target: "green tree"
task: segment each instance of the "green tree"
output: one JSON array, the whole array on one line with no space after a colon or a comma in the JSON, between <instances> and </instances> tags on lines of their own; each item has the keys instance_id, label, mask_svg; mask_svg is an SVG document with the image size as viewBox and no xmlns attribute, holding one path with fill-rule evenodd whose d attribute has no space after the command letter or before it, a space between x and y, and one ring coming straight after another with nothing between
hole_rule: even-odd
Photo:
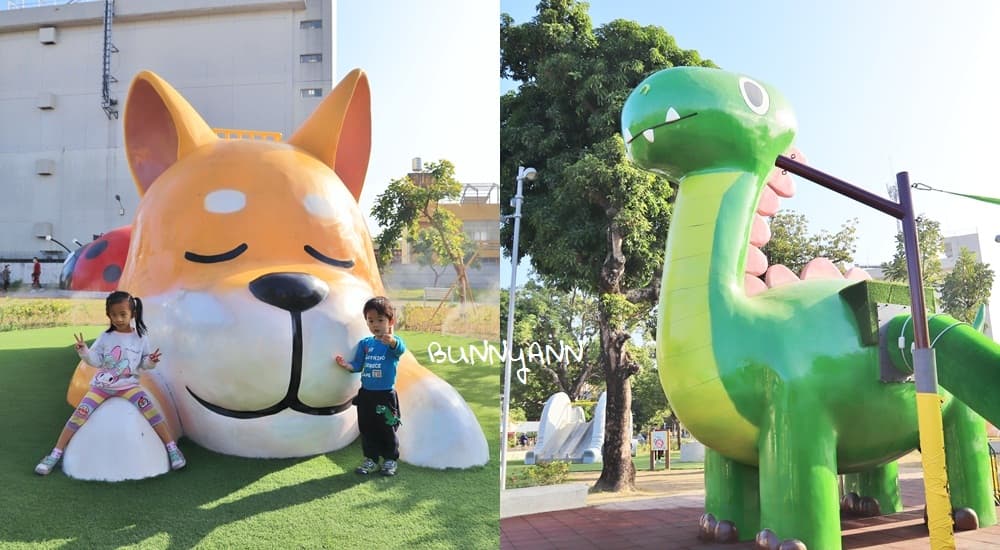
<instances>
[{"instance_id":1,"label":"green tree","mask_svg":"<svg viewBox=\"0 0 1000 550\"><path fill-rule=\"evenodd\" d=\"M439 201L460 199L463 185L454 177L454 165L443 159L435 163L427 163L417 183L409 175L391 181L386 190L378 196L372 209L372 215L382 229L375 239L379 267L383 268L390 263L393 251L404 233L411 243L420 243L432 255L445 260L455 270L457 293L464 304L470 296L466 271L466 253L470 244L468 236L463 232L461 222L452 212L438 206Z\"/></svg>"},{"instance_id":2,"label":"green tree","mask_svg":"<svg viewBox=\"0 0 1000 550\"><path fill-rule=\"evenodd\" d=\"M408 233L406 238L411 245L413 256L419 265L429 268L434 274L433 286L437 288L440 277L447 268L452 266L452 262L446 257L440 255L437 251L439 247L439 240L436 230L421 228L415 237ZM465 267L475 267L480 263L475 255L478 248L475 242L467 238L462 248Z\"/></svg>"},{"instance_id":3,"label":"green tree","mask_svg":"<svg viewBox=\"0 0 1000 550\"><path fill-rule=\"evenodd\" d=\"M655 418L673 415L663 390L655 362L652 358L655 350L655 345L651 341L642 350L638 350L635 354L640 365L640 371L633 378L632 387L633 399L632 403L633 425L635 431L645 431L651 421Z\"/></svg>"},{"instance_id":4,"label":"green tree","mask_svg":"<svg viewBox=\"0 0 1000 550\"><path fill-rule=\"evenodd\" d=\"M944 277L941 287L941 304L943 311L956 318L969 323L973 322L980 306L987 303L990 297L994 278L994 271L986 264L979 262L971 251L963 246L952 271Z\"/></svg>"},{"instance_id":5,"label":"green tree","mask_svg":"<svg viewBox=\"0 0 1000 550\"><path fill-rule=\"evenodd\" d=\"M917 216L915 221L918 234L918 243L920 254L920 265L923 283L927 286L935 289L939 288L944 276L943 270L940 258L944 248L943 240L939 222L930 219L923 216ZM908 272L902 230L896 234L896 252L892 260L881 265L886 280L908 283Z\"/></svg>"},{"instance_id":6,"label":"green tree","mask_svg":"<svg viewBox=\"0 0 1000 550\"><path fill-rule=\"evenodd\" d=\"M771 238L762 249L770 265L784 265L797 274L808 262L815 258L821 257L829 259L836 264L852 263L856 245L856 219L844 223L839 231L832 234L824 230L810 236L808 228L808 221L804 215L783 209L770 219Z\"/></svg>"},{"instance_id":7,"label":"green tree","mask_svg":"<svg viewBox=\"0 0 1000 550\"><path fill-rule=\"evenodd\" d=\"M598 372L597 319L596 300L577 290L565 292L543 286L534 280L529 280L516 294L513 357L532 357L524 384L513 372L511 383L511 407L521 407L532 419L539 419L546 400L555 393L564 391L572 402L580 399L586 386L600 386L601 380ZM501 311L507 311L508 291L501 291ZM501 316L501 334L506 334L506 316Z\"/></svg>"},{"instance_id":8,"label":"green tree","mask_svg":"<svg viewBox=\"0 0 1000 550\"><path fill-rule=\"evenodd\" d=\"M538 179L525 182L520 252L531 257L531 265L545 280L564 290L577 288L598 297L599 355L608 395L602 471L594 490L620 491L634 488L635 471L630 454L629 414L633 405L629 378L640 369L624 348L632 330L647 317L658 297L659 278L670 217L670 186L665 179L640 170L627 162L619 129L621 108L628 94L650 72L676 65L714 65L692 50L682 50L664 29L619 19L593 29L586 4L571 0L541 0L531 21L516 25L508 14L501 15L501 77L512 79L520 86L501 97L501 179L513 183L519 165L536 167ZM510 251L512 226L508 221L504 231L504 247ZM513 185L505 185L501 187L509 198Z\"/></svg>"}]
</instances>

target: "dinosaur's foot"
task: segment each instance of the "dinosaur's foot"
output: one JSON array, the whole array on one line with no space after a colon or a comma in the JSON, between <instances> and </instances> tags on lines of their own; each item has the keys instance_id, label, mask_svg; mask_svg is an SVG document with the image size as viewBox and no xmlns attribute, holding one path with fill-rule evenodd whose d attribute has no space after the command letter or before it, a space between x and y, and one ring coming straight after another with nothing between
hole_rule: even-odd
<instances>
[{"instance_id":1,"label":"dinosaur's foot","mask_svg":"<svg viewBox=\"0 0 1000 550\"><path fill-rule=\"evenodd\" d=\"M882 515L880 502L875 498L869 496L863 497L855 492L849 492L842 497L841 502L841 510L846 513L868 517L872 517Z\"/></svg>"},{"instance_id":2,"label":"dinosaur's foot","mask_svg":"<svg viewBox=\"0 0 1000 550\"><path fill-rule=\"evenodd\" d=\"M709 542L734 543L739 540L737 528L733 522L728 520L717 520L713 514L706 513L701 516L699 523L699 531L698 538L703 541Z\"/></svg>"},{"instance_id":3,"label":"dinosaur's foot","mask_svg":"<svg viewBox=\"0 0 1000 550\"><path fill-rule=\"evenodd\" d=\"M775 533L769 529L764 529L757 534L755 541L755 545L758 550L807 550L806 545L797 539L788 539L784 541L780 541Z\"/></svg>"},{"instance_id":4,"label":"dinosaur's foot","mask_svg":"<svg viewBox=\"0 0 1000 550\"><path fill-rule=\"evenodd\" d=\"M975 530L979 528L979 521L977 513L971 508L965 507L953 509L952 515L954 528L959 531ZM927 511L925 507L923 518L926 525L928 522Z\"/></svg>"}]
</instances>

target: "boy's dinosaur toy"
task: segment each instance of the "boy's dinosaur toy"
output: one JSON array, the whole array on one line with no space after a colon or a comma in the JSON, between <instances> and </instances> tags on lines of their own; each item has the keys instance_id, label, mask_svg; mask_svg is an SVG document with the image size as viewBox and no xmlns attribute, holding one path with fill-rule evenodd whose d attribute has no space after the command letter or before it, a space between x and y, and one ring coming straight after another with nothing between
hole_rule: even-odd
<instances>
[{"instance_id":1,"label":"boy's dinosaur toy","mask_svg":"<svg viewBox=\"0 0 1000 550\"><path fill-rule=\"evenodd\" d=\"M393 426L402 425L401 420L396 416L395 416L389 408L383 405L378 405L375 409L376 414L382 415L385 420L386 425Z\"/></svg>"},{"instance_id":2,"label":"boy's dinosaur toy","mask_svg":"<svg viewBox=\"0 0 1000 550\"><path fill-rule=\"evenodd\" d=\"M870 513L900 511L895 459L918 446L915 389L906 379L912 324L899 317L878 331L872 294L877 284L845 278L828 260L814 260L803 271L801 279L782 265L769 267L760 249L770 236L764 218L777 212L777 197L792 195L791 181L777 172L770 180L776 157L791 146L795 125L794 113L779 92L752 79L715 69L682 67L657 72L638 85L623 107L622 128L628 153L637 165L679 182L668 242L660 298L657 355L661 380L673 408L687 429L710 449L706 457L706 512L701 525L703 539L757 541L759 548L798 547L827 550L841 547L837 473L857 473L848 484L859 493L844 500ZM943 315L930 321L931 339L935 341L940 383L963 402L942 391L951 500L959 526L995 524L984 422L967 405L995 423L1000 421L1000 393L990 389L1000 383L1000 347L971 328ZM882 368L899 374L885 378L880 372L880 345L887 357Z\"/></svg>"},{"instance_id":3,"label":"boy's dinosaur toy","mask_svg":"<svg viewBox=\"0 0 1000 550\"><path fill-rule=\"evenodd\" d=\"M358 203L367 170L371 141L370 93L366 74L354 69L329 94L287 142L219 139L191 105L172 87L152 72L141 72L132 83L125 108L124 133L127 158L141 198L132 229L127 258L118 286L144 299L150 340L163 351L163 361L144 380L174 431L213 451L245 457L295 457L330 452L350 444L358 434L356 414L351 402L359 387L359 377L336 366L334 355L353 356L353 346L369 333L361 311L366 299L384 293L366 223ZM396 387L406 423L399 431L400 460L433 468L464 468L488 462L486 437L471 410L456 390L418 363L408 352L400 360ZM117 465L68 460L76 466L72 476L100 480ZM81 363L71 385L67 400L77 403L94 371ZM114 429L116 419L94 415L74 440ZM160 473L156 464L139 465L149 475Z\"/></svg>"}]
</instances>

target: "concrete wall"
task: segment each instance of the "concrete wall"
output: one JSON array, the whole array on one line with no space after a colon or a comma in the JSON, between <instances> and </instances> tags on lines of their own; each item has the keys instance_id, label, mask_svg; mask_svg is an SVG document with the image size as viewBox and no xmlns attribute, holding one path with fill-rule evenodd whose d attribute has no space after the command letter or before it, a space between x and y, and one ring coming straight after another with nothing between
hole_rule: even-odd
<instances>
[{"instance_id":1,"label":"concrete wall","mask_svg":"<svg viewBox=\"0 0 1000 550\"><path fill-rule=\"evenodd\" d=\"M102 108L104 2L87 2L65 5L0 11L0 258L65 257L64 249L37 236L48 232L72 248L73 237L87 243L94 235L131 222L138 200L122 147L122 119L109 119ZM332 88L335 71L334 33L336 24L333 0L117 0L112 36L118 52L111 55L111 74L119 80L110 89L123 111L128 87L135 74L144 69L153 70L179 90L211 126L281 132L287 137L312 111L323 97L301 97L303 88L321 88L324 94ZM41 44L40 27L55 26L56 44ZM301 54L322 54L322 63L300 63ZM300 28L301 20L321 20L321 28ZM120 195L125 213L120 216L115 194ZM38 108L51 97L53 109ZM39 168L51 168L51 175L38 175Z\"/></svg>"}]
</instances>

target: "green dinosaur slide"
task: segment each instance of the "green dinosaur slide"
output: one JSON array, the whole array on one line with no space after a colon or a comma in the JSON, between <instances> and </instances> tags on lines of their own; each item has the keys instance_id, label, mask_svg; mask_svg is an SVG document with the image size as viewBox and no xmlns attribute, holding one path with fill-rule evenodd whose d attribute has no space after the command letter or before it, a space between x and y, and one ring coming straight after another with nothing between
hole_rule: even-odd
<instances>
[{"instance_id":1,"label":"green dinosaur slide","mask_svg":"<svg viewBox=\"0 0 1000 550\"><path fill-rule=\"evenodd\" d=\"M661 382L675 411L690 432L709 448L706 457L706 513L701 519L701 537L719 541L756 540L760 548L794 547L827 550L841 547L839 474L845 474L844 506L870 515L901 510L894 460L919 446L915 387L907 375L912 325L903 315L880 327L874 313L879 299L893 293L883 284L864 280L868 274L853 270L844 275L828 260L813 260L797 275L781 265L769 266L760 249L770 236L765 219L777 212L778 200L794 193L792 180L772 165L779 154L790 154L796 123L791 107L776 90L745 76L708 68L676 67L652 74L631 93L622 111L622 131L628 156L639 166L679 182L667 248L660 296L657 353ZM996 524L984 419L1000 423L1000 347L973 329L942 315L930 320L939 375L951 502L959 528Z\"/></svg>"}]
</instances>

